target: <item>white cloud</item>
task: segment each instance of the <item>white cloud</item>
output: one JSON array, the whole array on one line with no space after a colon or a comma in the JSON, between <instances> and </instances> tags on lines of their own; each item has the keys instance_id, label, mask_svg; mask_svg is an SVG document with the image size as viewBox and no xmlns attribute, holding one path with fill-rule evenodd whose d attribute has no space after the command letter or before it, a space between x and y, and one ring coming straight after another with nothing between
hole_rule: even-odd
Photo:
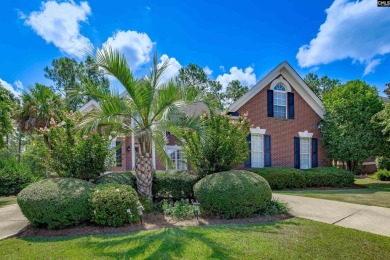
<instances>
[{"instance_id":1,"label":"white cloud","mask_svg":"<svg viewBox=\"0 0 390 260\"><path fill-rule=\"evenodd\" d=\"M322 64L328 64L335 61L350 58L361 63L366 65L364 75L373 72L374 67L380 63L380 59L373 59L379 55L390 53L390 35L389 31L390 25L390 16L387 8L378 8L375 0L366 0L350 2L346 0L335 0L333 4L326 10L327 16L326 21L321 25L316 38L312 39L309 45L301 46L296 56L301 67L307 67L316 66Z\"/></svg>"},{"instance_id":2,"label":"white cloud","mask_svg":"<svg viewBox=\"0 0 390 260\"><path fill-rule=\"evenodd\" d=\"M229 69L230 73L224 73L223 75L219 75L216 79L218 81L222 84L223 88L223 92L227 88L228 84L233 80L238 80L240 81L242 85L251 87L252 86L257 83L256 82L256 76L252 67L248 67L244 70L242 69L238 69L237 67L233 67Z\"/></svg>"},{"instance_id":3,"label":"white cloud","mask_svg":"<svg viewBox=\"0 0 390 260\"><path fill-rule=\"evenodd\" d=\"M136 70L142 65L150 61L150 55L152 51L154 44L146 33L141 33L134 31L129 30L127 31L120 31L116 32L113 36L108 38L104 45L108 45L124 54L132 70Z\"/></svg>"},{"instance_id":4,"label":"white cloud","mask_svg":"<svg viewBox=\"0 0 390 260\"><path fill-rule=\"evenodd\" d=\"M204 71L207 76L210 76L213 72L213 70L212 70L207 66L203 68Z\"/></svg>"},{"instance_id":5,"label":"white cloud","mask_svg":"<svg viewBox=\"0 0 390 260\"><path fill-rule=\"evenodd\" d=\"M16 96L20 96L21 93L23 89L23 86L21 82L20 81L16 81L13 85L15 86L13 86L9 83L0 78L0 85L2 86Z\"/></svg>"},{"instance_id":6,"label":"white cloud","mask_svg":"<svg viewBox=\"0 0 390 260\"><path fill-rule=\"evenodd\" d=\"M179 73L180 68L182 68L182 65L174 58L173 57L169 58L169 56L165 54L163 54L160 58L160 62L157 67L161 67L164 63L168 61L169 66L165 69L164 73L161 75L161 79L160 83L165 83L169 81L171 79L177 76Z\"/></svg>"},{"instance_id":7,"label":"white cloud","mask_svg":"<svg viewBox=\"0 0 390 260\"><path fill-rule=\"evenodd\" d=\"M222 72L225 72L225 67L221 65L220 67L219 67Z\"/></svg>"},{"instance_id":8,"label":"white cloud","mask_svg":"<svg viewBox=\"0 0 390 260\"><path fill-rule=\"evenodd\" d=\"M20 18L25 20L25 24L29 26L48 43L52 43L63 52L70 55L80 58L82 57L93 48L93 46L88 38L87 38L80 33L80 22L87 22L88 20L87 16L91 14L91 8L87 2L81 2L78 6L74 1L58 3L55 1L47 1L49 2L42 3L41 10L32 12L27 16L20 12L19 13Z\"/></svg>"}]
</instances>

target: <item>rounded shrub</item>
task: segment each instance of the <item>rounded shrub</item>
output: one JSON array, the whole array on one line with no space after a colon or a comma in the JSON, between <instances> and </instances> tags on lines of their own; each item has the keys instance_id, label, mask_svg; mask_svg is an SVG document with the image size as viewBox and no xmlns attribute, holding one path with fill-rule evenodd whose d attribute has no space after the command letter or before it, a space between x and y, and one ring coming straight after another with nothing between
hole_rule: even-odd
<instances>
[{"instance_id":1,"label":"rounded shrub","mask_svg":"<svg viewBox=\"0 0 390 260\"><path fill-rule=\"evenodd\" d=\"M122 172L114 172L107 174L104 175L98 178L95 183L98 184L103 184L114 183L118 184L129 185L135 188L136 179L135 175L132 172L126 171Z\"/></svg>"},{"instance_id":2,"label":"rounded shrub","mask_svg":"<svg viewBox=\"0 0 390 260\"><path fill-rule=\"evenodd\" d=\"M267 181L262 177L254 173L247 171L237 171L230 171L217 173L209 175L197 182L194 187L194 192L195 196L200 203L203 210L208 211L218 216L226 218L244 217L265 209L271 201L272 195L271 189Z\"/></svg>"},{"instance_id":3,"label":"rounded shrub","mask_svg":"<svg viewBox=\"0 0 390 260\"><path fill-rule=\"evenodd\" d=\"M53 179L47 179L31 184L20 192L17 198L17 201L23 213L33 226L45 226L49 228L60 228L79 224L84 221L89 220L90 216L90 211L88 199L95 185L91 183L82 180L70 178L55 178Z\"/></svg>"},{"instance_id":4,"label":"rounded shrub","mask_svg":"<svg viewBox=\"0 0 390 260\"><path fill-rule=\"evenodd\" d=\"M373 175L375 179L377 179L383 181L390 181L390 171L386 170L380 170L378 171Z\"/></svg>"},{"instance_id":5,"label":"rounded shrub","mask_svg":"<svg viewBox=\"0 0 390 260\"><path fill-rule=\"evenodd\" d=\"M138 220L137 208L138 204L138 196L135 190L128 185L112 184L108 184L104 185L98 185L91 195L90 204L92 211L92 221L101 225L116 226L120 226L126 223L134 222ZM129 209L131 214L127 213Z\"/></svg>"},{"instance_id":6,"label":"rounded shrub","mask_svg":"<svg viewBox=\"0 0 390 260\"><path fill-rule=\"evenodd\" d=\"M154 174L152 190L153 188L153 194L156 199L168 199L179 200L185 198L193 198L193 187L198 180L197 176L193 175L186 171L157 171Z\"/></svg>"}]
</instances>

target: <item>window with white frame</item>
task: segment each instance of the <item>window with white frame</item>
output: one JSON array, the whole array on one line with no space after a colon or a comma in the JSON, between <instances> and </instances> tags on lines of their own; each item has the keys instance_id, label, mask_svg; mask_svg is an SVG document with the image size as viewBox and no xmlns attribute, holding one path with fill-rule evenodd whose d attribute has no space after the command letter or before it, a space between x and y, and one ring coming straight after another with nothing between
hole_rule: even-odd
<instances>
[{"instance_id":1,"label":"window with white frame","mask_svg":"<svg viewBox=\"0 0 390 260\"><path fill-rule=\"evenodd\" d=\"M273 89L274 91L273 95L274 101L273 99L274 108L274 112L273 110L274 116L274 118L287 118L287 93L285 87L280 83L276 84Z\"/></svg>"},{"instance_id":2,"label":"window with white frame","mask_svg":"<svg viewBox=\"0 0 390 260\"><path fill-rule=\"evenodd\" d=\"M167 146L166 149L166 151L168 155L171 160L173 165L167 164L167 169L170 170L187 170L187 161L185 157L181 147L179 146Z\"/></svg>"},{"instance_id":3,"label":"window with white frame","mask_svg":"<svg viewBox=\"0 0 390 260\"><path fill-rule=\"evenodd\" d=\"M307 169L311 168L311 161L310 157L311 153L311 148L310 144L311 139L309 138L300 138L300 168L303 169Z\"/></svg>"},{"instance_id":4,"label":"window with white frame","mask_svg":"<svg viewBox=\"0 0 390 260\"><path fill-rule=\"evenodd\" d=\"M251 134L251 167L254 168L263 168L264 166L264 135L258 134Z\"/></svg>"}]
</instances>

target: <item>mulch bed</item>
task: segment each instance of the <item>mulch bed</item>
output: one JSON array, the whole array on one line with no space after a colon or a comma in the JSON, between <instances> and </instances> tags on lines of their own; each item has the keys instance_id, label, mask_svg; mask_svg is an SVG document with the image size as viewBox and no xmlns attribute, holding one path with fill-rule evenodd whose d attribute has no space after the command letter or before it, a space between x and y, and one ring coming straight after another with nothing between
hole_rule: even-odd
<instances>
[{"instance_id":1,"label":"mulch bed","mask_svg":"<svg viewBox=\"0 0 390 260\"><path fill-rule=\"evenodd\" d=\"M247 218L231 219L201 218L198 220L195 219L191 220L178 221L159 213L152 213L144 215L143 225L139 223L117 227L113 227L99 226L91 224L85 224L81 226L65 228L57 230L51 229L27 227L15 237L21 238L36 237L53 237L76 236L92 235L113 234L124 234L144 230L156 230L166 228L215 225L232 224L254 224L272 222L291 218L291 216L286 215L264 216L259 216Z\"/></svg>"},{"instance_id":2,"label":"mulch bed","mask_svg":"<svg viewBox=\"0 0 390 260\"><path fill-rule=\"evenodd\" d=\"M282 189L277 191L297 191L314 190L348 190L361 189L365 189L369 187L363 186L364 185L353 184L353 186L349 187L329 187L331 186L323 187L310 187L298 189Z\"/></svg>"}]
</instances>

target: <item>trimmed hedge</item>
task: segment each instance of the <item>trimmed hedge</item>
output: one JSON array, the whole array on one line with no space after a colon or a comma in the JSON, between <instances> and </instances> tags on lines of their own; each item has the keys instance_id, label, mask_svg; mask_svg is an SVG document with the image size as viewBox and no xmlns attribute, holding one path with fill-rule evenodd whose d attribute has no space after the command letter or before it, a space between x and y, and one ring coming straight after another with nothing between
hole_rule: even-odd
<instances>
[{"instance_id":1,"label":"trimmed hedge","mask_svg":"<svg viewBox=\"0 0 390 260\"><path fill-rule=\"evenodd\" d=\"M79 224L82 222L90 219L90 209L88 200L95 185L91 183L82 180L70 178L56 178L52 179L47 179L31 184L20 192L17 198L17 201L23 213L33 226L46 226L49 228L61 228Z\"/></svg>"},{"instance_id":2,"label":"trimmed hedge","mask_svg":"<svg viewBox=\"0 0 390 260\"><path fill-rule=\"evenodd\" d=\"M154 198L159 200L164 199L169 199L178 200L184 198L193 198L193 187L198 180L197 176L193 175L186 171L156 171L153 175L153 186L152 186Z\"/></svg>"},{"instance_id":3,"label":"trimmed hedge","mask_svg":"<svg viewBox=\"0 0 390 260\"><path fill-rule=\"evenodd\" d=\"M268 182L272 189L293 189L311 187L351 187L354 183L354 174L346 170L333 167L324 167L314 168L307 170L303 170L291 168L275 167L270 168L252 169L251 171L265 178Z\"/></svg>"},{"instance_id":4,"label":"trimmed hedge","mask_svg":"<svg viewBox=\"0 0 390 260\"><path fill-rule=\"evenodd\" d=\"M390 171L388 170L380 170L375 173L374 173L373 177L376 179L383 181L390 181Z\"/></svg>"},{"instance_id":5,"label":"trimmed hedge","mask_svg":"<svg viewBox=\"0 0 390 260\"><path fill-rule=\"evenodd\" d=\"M266 180L257 174L247 171L230 171L217 173L209 175L197 182L194 188L194 192L195 196L200 203L202 208L218 216L226 218L245 217L265 209L271 201L272 196L272 192L270 187Z\"/></svg>"},{"instance_id":6,"label":"trimmed hedge","mask_svg":"<svg viewBox=\"0 0 390 260\"><path fill-rule=\"evenodd\" d=\"M29 170L28 166L23 164L19 164L14 157L6 158L0 155L0 196L7 196L16 195L24 188L28 186L32 182L36 181L38 178L33 176Z\"/></svg>"},{"instance_id":7,"label":"trimmed hedge","mask_svg":"<svg viewBox=\"0 0 390 260\"><path fill-rule=\"evenodd\" d=\"M102 176L98 178L95 182L97 184L104 184L113 183L132 186L134 189L136 186L136 178L134 173L129 171L126 171L122 172L113 172Z\"/></svg>"},{"instance_id":8,"label":"trimmed hedge","mask_svg":"<svg viewBox=\"0 0 390 260\"><path fill-rule=\"evenodd\" d=\"M90 202L91 207L92 211L92 221L96 223L101 225L116 226L120 226L126 223L134 222L138 220L137 206L138 202L138 197L137 193L133 188L128 185L123 185L112 183L104 185L98 185L95 189L91 195ZM127 211L129 208L131 212L131 216L128 215Z\"/></svg>"}]
</instances>

